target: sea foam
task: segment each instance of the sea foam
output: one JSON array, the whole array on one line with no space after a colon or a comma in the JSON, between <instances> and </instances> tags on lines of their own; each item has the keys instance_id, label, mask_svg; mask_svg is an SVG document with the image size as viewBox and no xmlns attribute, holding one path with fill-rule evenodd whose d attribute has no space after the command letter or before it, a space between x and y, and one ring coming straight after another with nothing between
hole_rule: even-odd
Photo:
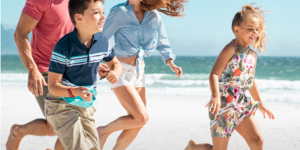
<instances>
[{"instance_id":1,"label":"sea foam","mask_svg":"<svg viewBox=\"0 0 300 150\"><path fill-rule=\"evenodd\" d=\"M186 74L179 78L177 76L169 74L145 74L146 80L147 94L156 95L161 95L184 96L203 96L209 98L211 94L208 78L209 74ZM256 82L259 89L262 100L277 101L300 102L300 80L296 81L280 80L268 79L255 79ZM28 74L14 73L2 73L1 76L2 88L5 88L5 86L14 85L27 85ZM107 80L99 80L97 88L99 93L111 91Z\"/></svg>"}]
</instances>

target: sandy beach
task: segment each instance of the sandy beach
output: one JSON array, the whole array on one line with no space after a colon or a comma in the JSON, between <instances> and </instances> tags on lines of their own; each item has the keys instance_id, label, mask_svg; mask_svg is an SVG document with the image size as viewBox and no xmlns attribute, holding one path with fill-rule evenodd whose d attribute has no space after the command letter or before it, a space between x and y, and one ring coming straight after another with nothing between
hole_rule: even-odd
<instances>
[{"instance_id":1,"label":"sandy beach","mask_svg":"<svg viewBox=\"0 0 300 150\"><path fill-rule=\"evenodd\" d=\"M148 95L147 100L148 102L147 106L150 114L150 119L146 126L141 131L137 138L130 146L127 150L183 150L191 138L198 143L203 142L211 143L211 137L209 129L209 124L207 111L204 107L208 101L208 97L169 96L152 95ZM266 101L265 103L273 112L275 116L275 120L264 119L260 112L256 113L256 118L264 139L264 149L269 150L300 150L300 139L299 135L300 131L299 121L300 103L274 102ZM1 149L5 149L5 145L11 125L18 123L22 124L37 118L44 118L35 99L27 89L25 85L13 86L1 85ZM101 103L97 106L97 112L95 116L97 126L104 125L112 121L118 117L126 114L125 110L120 105L113 92L102 93L99 91L98 97ZM20 150L40 150L48 148L53 148L56 137L47 137L27 136L21 141ZM245 150L249 149L246 143L236 131L232 137L229 144L229 150ZM106 150L111 150L120 132L116 132L109 137L104 148Z\"/></svg>"}]
</instances>

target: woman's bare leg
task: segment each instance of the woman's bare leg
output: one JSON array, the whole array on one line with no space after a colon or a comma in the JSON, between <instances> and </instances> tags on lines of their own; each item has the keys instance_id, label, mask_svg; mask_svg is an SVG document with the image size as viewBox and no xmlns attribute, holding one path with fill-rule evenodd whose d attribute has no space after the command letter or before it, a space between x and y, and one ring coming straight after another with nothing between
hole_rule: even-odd
<instances>
[{"instance_id":1,"label":"woman's bare leg","mask_svg":"<svg viewBox=\"0 0 300 150\"><path fill-rule=\"evenodd\" d=\"M251 150L262 150L263 148L263 139L262 137L256 121L253 115L252 114L248 116L238 125L238 126L236 130L240 135L244 138Z\"/></svg>"},{"instance_id":2,"label":"woman's bare leg","mask_svg":"<svg viewBox=\"0 0 300 150\"><path fill-rule=\"evenodd\" d=\"M126 110L130 115L122 116L105 126L101 126L97 128L99 136L100 144L100 149L103 149L103 147L105 143L108 136L112 133L119 130L123 130L141 127L145 125L147 123L149 116L145 105L140 95L136 89L131 85L124 85L126 86L117 87L113 89L114 92L121 104Z\"/></svg>"},{"instance_id":3,"label":"woman's bare leg","mask_svg":"<svg viewBox=\"0 0 300 150\"><path fill-rule=\"evenodd\" d=\"M143 127L138 127L136 128L128 129L123 131L118 138L115 147L114 146L113 150L125 150L132 142L135 139L139 132L142 128ZM145 106L146 106L146 88L144 87L140 87L142 88L136 88L136 89L140 96Z\"/></svg>"}]
</instances>

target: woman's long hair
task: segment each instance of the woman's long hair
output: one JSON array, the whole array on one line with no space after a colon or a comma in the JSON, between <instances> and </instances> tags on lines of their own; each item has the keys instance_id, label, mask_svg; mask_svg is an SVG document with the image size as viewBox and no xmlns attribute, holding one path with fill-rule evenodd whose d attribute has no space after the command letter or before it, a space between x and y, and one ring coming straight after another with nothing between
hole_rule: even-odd
<instances>
[{"instance_id":1,"label":"woman's long hair","mask_svg":"<svg viewBox=\"0 0 300 150\"><path fill-rule=\"evenodd\" d=\"M267 29L266 30L265 21L264 13L268 11L265 11L261 10L259 6L256 6L255 8L254 4L250 4L252 5L244 5L241 10L236 13L233 19L232 24L232 31L234 28L234 26L241 26L244 21L248 18L255 17L259 19L260 21L259 34L253 46L256 50L257 48L260 54L262 51L266 52L266 47L265 49L266 40L265 42L266 37L267 37L265 33Z\"/></svg>"},{"instance_id":2,"label":"woman's long hair","mask_svg":"<svg viewBox=\"0 0 300 150\"><path fill-rule=\"evenodd\" d=\"M177 17L181 17L184 16L184 4L182 3L188 3L188 0L142 0L140 4L141 9L145 10L146 11L151 11L155 9L156 9L160 12L165 14L169 16Z\"/></svg>"}]
</instances>

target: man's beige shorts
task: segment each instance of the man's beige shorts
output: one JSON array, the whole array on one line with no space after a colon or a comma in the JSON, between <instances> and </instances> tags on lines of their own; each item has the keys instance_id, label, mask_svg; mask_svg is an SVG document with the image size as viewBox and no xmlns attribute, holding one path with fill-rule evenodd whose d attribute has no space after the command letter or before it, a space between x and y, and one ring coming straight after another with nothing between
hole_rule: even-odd
<instances>
[{"instance_id":1,"label":"man's beige shorts","mask_svg":"<svg viewBox=\"0 0 300 150\"><path fill-rule=\"evenodd\" d=\"M60 99L59 97L53 96L49 92L45 100L45 113L47 121L50 122L53 128L61 142L65 150L100 150L99 144L99 140L96 128L95 121L93 116L96 111L95 107L89 108L84 108L77 106L69 104L65 101Z\"/></svg>"}]
</instances>

